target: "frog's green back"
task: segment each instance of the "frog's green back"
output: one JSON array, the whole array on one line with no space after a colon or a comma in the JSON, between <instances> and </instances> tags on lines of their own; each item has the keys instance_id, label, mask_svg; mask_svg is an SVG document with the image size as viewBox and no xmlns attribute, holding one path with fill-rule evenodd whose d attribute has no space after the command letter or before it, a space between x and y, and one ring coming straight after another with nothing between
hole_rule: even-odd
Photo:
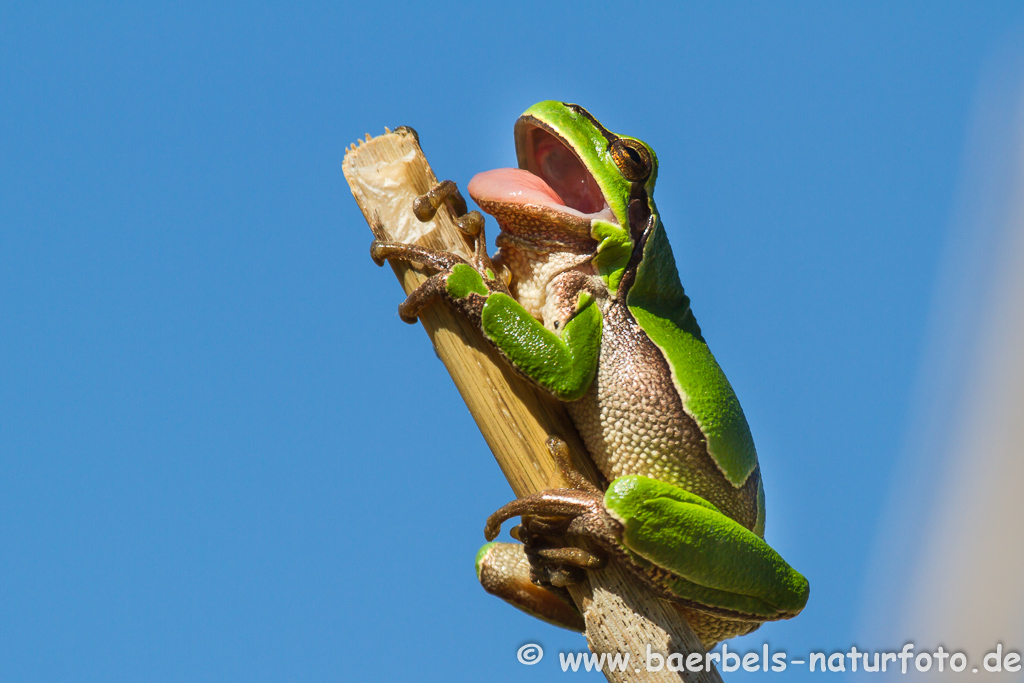
<instances>
[{"instance_id":1,"label":"frog's green back","mask_svg":"<svg viewBox=\"0 0 1024 683\"><path fill-rule=\"evenodd\" d=\"M645 245L643 258L627 297L627 305L636 320L665 356L686 410L697 423L707 438L708 451L729 481L737 487L743 484L757 466L756 452L747 422L735 393L704 340L680 281L669 243L659 219Z\"/></svg>"}]
</instances>

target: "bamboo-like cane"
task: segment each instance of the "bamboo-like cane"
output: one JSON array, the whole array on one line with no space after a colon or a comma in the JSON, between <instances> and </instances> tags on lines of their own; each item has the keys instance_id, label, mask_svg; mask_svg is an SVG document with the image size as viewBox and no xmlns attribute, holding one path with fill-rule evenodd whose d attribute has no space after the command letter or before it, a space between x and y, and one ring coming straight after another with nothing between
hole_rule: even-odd
<instances>
[{"instance_id":1,"label":"bamboo-like cane","mask_svg":"<svg viewBox=\"0 0 1024 683\"><path fill-rule=\"evenodd\" d=\"M518 377L485 341L479 331L439 302L423 310L420 320L517 497L547 489L567 487L545 444L548 436L558 436L568 444L574 464L590 479L596 481L592 464L562 405ZM605 569L589 573L590 585L580 584L569 589L585 620L588 645L594 653L630 653L627 671L603 671L609 681L686 681L690 683L722 683L717 670L686 673L646 670L648 648L659 655L705 653L700 641L671 605L656 597L612 561ZM355 198L376 237L471 255L465 238L455 225L450 209L443 207L432 221L421 224L412 213L413 200L438 182L420 149L418 138L410 128L401 129L354 144L346 153L342 169ZM408 263L392 262L392 267L407 294L427 277Z\"/></svg>"}]
</instances>

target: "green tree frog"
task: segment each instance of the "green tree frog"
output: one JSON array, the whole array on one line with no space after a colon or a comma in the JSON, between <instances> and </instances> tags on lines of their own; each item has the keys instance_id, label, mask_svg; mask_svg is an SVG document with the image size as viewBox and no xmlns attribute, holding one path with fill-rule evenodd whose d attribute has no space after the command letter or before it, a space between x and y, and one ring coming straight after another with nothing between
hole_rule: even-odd
<instances>
[{"instance_id":1,"label":"green tree frog","mask_svg":"<svg viewBox=\"0 0 1024 683\"><path fill-rule=\"evenodd\" d=\"M507 518L523 517L512 533L523 545L488 543L477 554L477 574L486 589L529 613L570 629L584 627L564 588L612 555L677 607L707 648L724 639L748 633L765 621L791 618L806 605L809 583L763 540L765 507L758 460L748 425L734 391L711 353L690 308L653 196L658 167L654 151L639 139L613 134L579 105L544 100L527 110L514 125L518 167L476 174L467 187L471 197L500 224L497 255L488 257L481 214L468 212L453 182L446 180L416 202L416 214L425 221L446 201L462 216L458 225L476 242L472 259L401 243L374 241L370 253L378 264L392 258L417 262L437 271L399 307L400 317L411 323L428 304L440 298L480 327L486 338L520 374L564 403L604 481L595 485L571 470L564 444L554 438L548 444L573 488L544 491L508 504L489 517L484 535L492 541ZM594 551L564 546L554 538L590 538Z\"/></svg>"}]
</instances>

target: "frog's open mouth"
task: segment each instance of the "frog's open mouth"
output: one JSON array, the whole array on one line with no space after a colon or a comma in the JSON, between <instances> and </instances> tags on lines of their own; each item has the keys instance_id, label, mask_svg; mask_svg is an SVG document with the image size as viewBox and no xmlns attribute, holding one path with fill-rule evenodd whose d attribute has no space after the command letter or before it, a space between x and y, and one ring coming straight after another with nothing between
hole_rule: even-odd
<instances>
[{"instance_id":1,"label":"frog's open mouth","mask_svg":"<svg viewBox=\"0 0 1024 683\"><path fill-rule=\"evenodd\" d=\"M540 245L558 245L592 250L595 243L590 233L592 219L597 218L612 222L617 222L597 182L575 153L563 140L533 117L522 117L516 126L516 143L520 169L505 168L482 172L473 177L467 188L471 196L483 210L495 217L503 231L523 240Z\"/></svg>"}]
</instances>

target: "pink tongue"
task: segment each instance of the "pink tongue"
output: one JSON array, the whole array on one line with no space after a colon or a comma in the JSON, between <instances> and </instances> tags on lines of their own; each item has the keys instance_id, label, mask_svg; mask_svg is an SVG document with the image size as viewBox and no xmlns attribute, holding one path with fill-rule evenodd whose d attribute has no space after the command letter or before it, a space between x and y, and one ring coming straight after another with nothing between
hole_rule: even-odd
<instances>
[{"instance_id":1,"label":"pink tongue","mask_svg":"<svg viewBox=\"0 0 1024 683\"><path fill-rule=\"evenodd\" d=\"M478 173L470 181L467 188L470 195L477 202L488 201L523 204L551 204L564 205L563 201L551 187L541 178L525 170L514 168L503 168Z\"/></svg>"}]
</instances>

